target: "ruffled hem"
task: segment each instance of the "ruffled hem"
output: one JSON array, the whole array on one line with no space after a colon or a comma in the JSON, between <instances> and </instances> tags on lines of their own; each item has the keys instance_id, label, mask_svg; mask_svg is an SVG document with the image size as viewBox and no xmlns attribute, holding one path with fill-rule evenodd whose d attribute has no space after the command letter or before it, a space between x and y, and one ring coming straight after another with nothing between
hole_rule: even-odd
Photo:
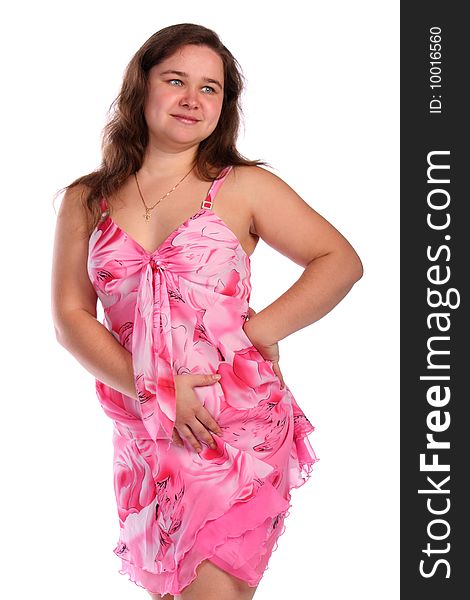
<instances>
[{"instance_id":1,"label":"ruffled hem","mask_svg":"<svg viewBox=\"0 0 470 600\"><path fill-rule=\"evenodd\" d=\"M266 536L274 520L271 516L265 519L258 527L246 529L241 536L232 536L226 535L214 545L211 550L202 551L197 546L199 539L187 555L197 559L192 561L192 569L185 582L169 589L155 586L155 577L162 577L143 569L121 557L122 567L117 571L122 575L127 575L129 580L138 586L150 592L164 596L166 594L178 595L196 579L198 567L204 560L208 560L231 575L242 580L250 587L257 587L269 567L269 561L272 554L278 549L279 539L286 531L285 519L289 516L292 505L289 493L288 507L276 517L277 525L274 535ZM230 554L247 559L237 548L245 548L248 538L250 547L255 539L261 542L256 548L256 559L252 556L253 561L247 560L236 568L216 553L223 552L224 556ZM220 519L208 523L205 527L209 527L210 523L219 523ZM225 516L231 516L230 510Z\"/></svg>"},{"instance_id":2,"label":"ruffled hem","mask_svg":"<svg viewBox=\"0 0 470 600\"><path fill-rule=\"evenodd\" d=\"M285 533L286 528L285 519L289 516L291 507L291 490L303 486L311 476L314 464L320 460L316 456L306 434L295 438L296 477L291 470L287 498L282 497L280 493L270 482L272 475L266 479L256 495L249 502L238 502L232 505L226 513L215 519L206 521L197 533L193 544L180 561L177 571L169 573L154 573L140 567L118 552L119 544L113 551L122 561L121 568L117 571L122 575L127 575L130 581L149 592L162 595L169 594L178 595L197 577L197 568L204 560L208 560L233 576L242 580L251 587L257 586L268 568L268 563L273 552L277 550L280 537ZM257 511L257 506L262 509Z\"/></svg>"}]
</instances>

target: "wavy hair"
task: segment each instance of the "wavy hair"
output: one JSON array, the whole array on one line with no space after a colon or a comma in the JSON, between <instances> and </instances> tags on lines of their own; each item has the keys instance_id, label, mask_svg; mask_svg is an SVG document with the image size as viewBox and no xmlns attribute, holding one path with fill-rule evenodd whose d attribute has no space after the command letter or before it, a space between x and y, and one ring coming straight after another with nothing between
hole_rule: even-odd
<instances>
[{"instance_id":1,"label":"wavy hair","mask_svg":"<svg viewBox=\"0 0 470 600\"><path fill-rule=\"evenodd\" d=\"M214 31L198 24L182 23L166 27L153 34L139 49L126 67L120 91L108 110L108 118L101 137L102 161L100 167L88 174L80 177L62 189L57 194L81 184L88 189L82 198L88 209L91 230L95 227L101 216L99 201L102 196L109 197L121 187L129 176L140 169L149 139L148 130L144 115L144 108L148 91L148 74L151 68L170 56L181 47L188 44L203 45L212 49L222 58L224 73L224 94L221 112L217 126L210 136L199 143L193 166L199 178L205 181L213 181L223 168L229 165L244 165L248 166L271 165L262 160L249 160L237 151L236 142L243 112L240 103L240 97L244 87L244 78L239 64Z\"/></svg>"}]
</instances>

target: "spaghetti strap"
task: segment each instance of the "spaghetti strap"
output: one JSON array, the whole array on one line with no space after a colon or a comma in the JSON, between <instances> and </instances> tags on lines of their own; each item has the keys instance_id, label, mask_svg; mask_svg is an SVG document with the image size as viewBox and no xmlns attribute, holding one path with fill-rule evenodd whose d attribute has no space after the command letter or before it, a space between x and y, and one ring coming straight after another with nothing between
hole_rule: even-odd
<instances>
[{"instance_id":1,"label":"spaghetti strap","mask_svg":"<svg viewBox=\"0 0 470 600\"><path fill-rule=\"evenodd\" d=\"M205 209L212 209L214 200L218 190L223 184L228 175L232 168L232 164L223 169L218 179L214 180L208 192L206 199L202 202L201 207Z\"/></svg>"}]
</instances>

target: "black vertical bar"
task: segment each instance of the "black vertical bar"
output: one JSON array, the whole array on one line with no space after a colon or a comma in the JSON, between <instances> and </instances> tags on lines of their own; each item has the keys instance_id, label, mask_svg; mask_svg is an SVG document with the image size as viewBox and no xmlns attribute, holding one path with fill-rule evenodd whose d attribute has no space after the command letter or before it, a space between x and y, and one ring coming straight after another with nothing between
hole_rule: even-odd
<instances>
[{"instance_id":1,"label":"black vertical bar","mask_svg":"<svg viewBox=\"0 0 470 600\"><path fill-rule=\"evenodd\" d=\"M470 272L470 196L466 179L470 173L468 99L470 25L464 16L465 2L401 2L401 247L400 256L401 278L401 502L401 599L459 599L469 597L470 553L467 548L470 503L467 485L470 478L470 394L467 383L470 372L468 293Z\"/></svg>"}]
</instances>

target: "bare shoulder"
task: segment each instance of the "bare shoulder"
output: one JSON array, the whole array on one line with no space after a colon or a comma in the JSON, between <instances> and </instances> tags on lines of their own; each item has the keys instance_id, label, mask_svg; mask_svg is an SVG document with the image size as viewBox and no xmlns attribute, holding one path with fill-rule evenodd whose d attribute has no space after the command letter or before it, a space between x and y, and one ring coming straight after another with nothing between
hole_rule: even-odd
<instances>
[{"instance_id":1,"label":"bare shoulder","mask_svg":"<svg viewBox=\"0 0 470 600\"><path fill-rule=\"evenodd\" d=\"M57 216L57 226L63 231L65 231L72 235L82 235L85 237L89 237L91 219L86 204L86 199L89 192L89 188L83 184L79 184L66 190L63 196Z\"/></svg>"},{"instance_id":2,"label":"bare shoulder","mask_svg":"<svg viewBox=\"0 0 470 600\"><path fill-rule=\"evenodd\" d=\"M341 251L352 255L354 251L349 243L339 231L310 205L311 197L306 201L289 185L280 177L262 166L237 168L235 175L241 188L251 215L252 224L251 231L262 239L269 245L301 266L305 266L314 259L333 251Z\"/></svg>"},{"instance_id":3,"label":"bare shoulder","mask_svg":"<svg viewBox=\"0 0 470 600\"><path fill-rule=\"evenodd\" d=\"M61 201L56 222L53 253L52 270L52 308L55 322L59 328L68 311L83 309L96 316L96 295L87 272L88 245L89 241L88 230L89 212L86 206L87 188L81 184L66 190Z\"/></svg>"},{"instance_id":4,"label":"bare shoulder","mask_svg":"<svg viewBox=\"0 0 470 600\"><path fill-rule=\"evenodd\" d=\"M238 165L233 168L233 173L231 173L231 188L239 206L242 205L246 214L249 215L250 225L250 233L259 237L255 224L256 212L272 196L274 191L282 192L283 187L287 185L283 180L268 170L260 166Z\"/></svg>"},{"instance_id":5,"label":"bare shoulder","mask_svg":"<svg viewBox=\"0 0 470 600\"><path fill-rule=\"evenodd\" d=\"M251 202L251 209L256 208L256 205L276 201L276 198L285 198L287 193L290 198L307 205L300 197L281 177L261 166L238 166L234 168L234 180L237 186Z\"/></svg>"},{"instance_id":6,"label":"bare shoulder","mask_svg":"<svg viewBox=\"0 0 470 600\"><path fill-rule=\"evenodd\" d=\"M263 230L269 223L273 224L278 219L281 223L293 210L297 219L307 215L313 216L314 211L310 206L299 194L280 177L266 168L259 166L243 166L236 168L235 177L237 186L242 190L243 196L246 200L251 214L254 226L254 232L263 237Z\"/></svg>"},{"instance_id":7,"label":"bare shoulder","mask_svg":"<svg viewBox=\"0 0 470 600\"><path fill-rule=\"evenodd\" d=\"M254 191L257 190L261 190L267 185L273 186L282 184L287 185L282 179L267 169L261 166L240 165L233 168L234 178L238 186Z\"/></svg>"}]
</instances>

